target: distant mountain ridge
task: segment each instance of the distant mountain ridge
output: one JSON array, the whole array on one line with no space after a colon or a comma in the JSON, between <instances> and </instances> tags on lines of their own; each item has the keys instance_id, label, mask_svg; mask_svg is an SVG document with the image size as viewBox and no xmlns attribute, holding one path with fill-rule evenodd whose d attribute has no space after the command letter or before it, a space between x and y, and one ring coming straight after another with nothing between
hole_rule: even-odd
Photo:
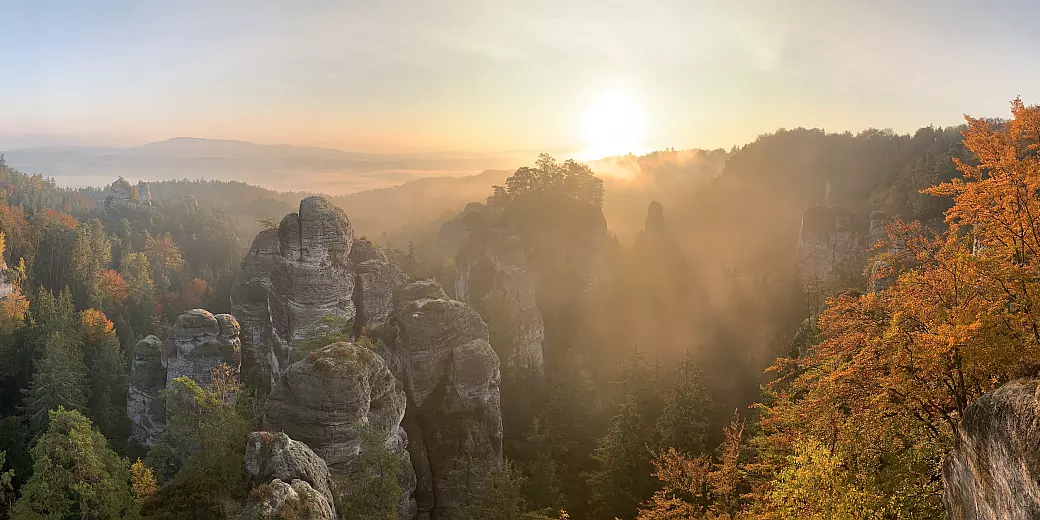
<instances>
[{"instance_id":1,"label":"distant mountain ridge","mask_svg":"<svg viewBox=\"0 0 1040 520\"><path fill-rule=\"evenodd\" d=\"M442 176L457 177L477 174L487 169L513 169L530 161L536 154L532 152L477 153L463 152L433 152L382 154L280 144L268 145L242 141L178 137L134 147L50 146L4 150L8 164L24 172L54 178L60 185L77 187L106 185L121 175L129 181L175 179L205 179L225 181L240 181L282 191L306 191L341 194L386 187L421 178Z\"/></svg>"}]
</instances>

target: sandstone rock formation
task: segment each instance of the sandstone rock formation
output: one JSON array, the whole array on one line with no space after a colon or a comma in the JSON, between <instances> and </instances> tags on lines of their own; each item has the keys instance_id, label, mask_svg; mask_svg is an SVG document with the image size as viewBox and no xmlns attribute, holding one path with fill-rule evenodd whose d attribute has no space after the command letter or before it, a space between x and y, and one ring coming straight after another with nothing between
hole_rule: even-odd
<instances>
[{"instance_id":1,"label":"sandstone rock formation","mask_svg":"<svg viewBox=\"0 0 1040 520\"><path fill-rule=\"evenodd\" d=\"M415 478L407 449L408 437L400 425L405 414L406 398L400 384L379 355L364 347L350 343L340 342L322 348L284 370L267 400L264 427L270 431L280 431L304 443L327 463L333 474L349 478L362 447L362 428L369 428L401 461L399 484L402 491L401 518L413 518L415 509L412 492L415 488Z\"/></svg>"},{"instance_id":2,"label":"sandstone rock formation","mask_svg":"<svg viewBox=\"0 0 1040 520\"><path fill-rule=\"evenodd\" d=\"M943 468L944 499L948 520L1023 520L1040 518L1040 385L1036 379L1012 381L994 391L984 395L966 409L961 422L961 431L955 442L955 447L946 457Z\"/></svg>"},{"instance_id":3,"label":"sandstone rock formation","mask_svg":"<svg viewBox=\"0 0 1040 520\"><path fill-rule=\"evenodd\" d=\"M436 520L457 518L466 493L454 477L464 464L490 471L499 468L502 460L502 424L499 393L500 373L499 359L490 345L487 327L476 312L464 303L448 299L442 288L434 281L418 281L401 288L394 295L394 317L382 330L380 346L394 373L403 382L408 401L403 425L408 434L408 447L417 476L416 497L419 520Z\"/></svg>"},{"instance_id":4,"label":"sandstone rock formation","mask_svg":"<svg viewBox=\"0 0 1040 520\"><path fill-rule=\"evenodd\" d=\"M251 493L250 502L241 515L242 520L333 520L337 519L333 505L320 493L312 488L308 482L297 479L287 483L279 479L274 479L270 483L254 488Z\"/></svg>"},{"instance_id":5,"label":"sandstone rock formation","mask_svg":"<svg viewBox=\"0 0 1040 520\"><path fill-rule=\"evenodd\" d=\"M165 426L166 411L160 392L166 387L167 377L162 362L162 342L154 336L148 336L137 343L134 347L130 377L127 407L127 414L131 421L130 443L143 447L149 447L154 445Z\"/></svg>"},{"instance_id":6,"label":"sandstone rock formation","mask_svg":"<svg viewBox=\"0 0 1040 520\"><path fill-rule=\"evenodd\" d=\"M355 273L354 292L353 299L356 311L356 329L359 334L362 326L377 326L386 322L392 313L392 299L394 290L407 281L407 276L387 258L384 252L366 239L361 238L355 241L350 254Z\"/></svg>"},{"instance_id":7,"label":"sandstone rock formation","mask_svg":"<svg viewBox=\"0 0 1040 520\"><path fill-rule=\"evenodd\" d=\"M344 318L358 333L363 326L375 326L385 321L393 288L404 282L404 276L368 240L357 240L346 214L321 197L310 197L301 201L299 212L285 215L277 230L263 230L255 239L239 270L231 295L233 312L242 325L244 347L243 380L264 395L271 389L291 358L292 343L305 335L309 328L324 316L331 314Z\"/></svg>"},{"instance_id":8,"label":"sandstone rock formation","mask_svg":"<svg viewBox=\"0 0 1040 520\"><path fill-rule=\"evenodd\" d=\"M537 306L534 280L528 265L523 240L511 229L491 226L484 217L484 206L471 204L468 211L442 228L442 234L449 235L458 232L459 220L467 226L468 238L456 254L457 277L455 283L455 297L475 308L492 329L492 345L507 365L538 374L544 370L542 345L545 333L541 312Z\"/></svg>"},{"instance_id":9,"label":"sandstone rock formation","mask_svg":"<svg viewBox=\"0 0 1040 520\"><path fill-rule=\"evenodd\" d=\"M226 314L215 315L203 309L194 309L186 312L177 318L165 343L154 336L149 336L138 342L134 349L128 394L127 413L131 421L130 442L143 447L151 447L156 442L166 423L166 410L160 393L175 378L185 376L204 387L211 385L213 370L225 363L235 370L239 369L240 355L239 325L233 316Z\"/></svg>"},{"instance_id":10,"label":"sandstone rock formation","mask_svg":"<svg viewBox=\"0 0 1040 520\"><path fill-rule=\"evenodd\" d=\"M803 212L798 245L798 270L808 282L820 282L828 280L838 271L857 272L861 269L864 250L868 246L865 235L867 230L858 216L842 207L820 206L811 206Z\"/></svg>"},{"instance_id":11,"label":"sandstone rock formation","mask_svg":"<svg viewBox=\"0 0 1040 520\"><path fill-rule=\"evenodd\" d=\"M233 316L226 314L215 315L203 309L194 309L181 314L176 320L162 349L162 361L166 371L167 384L175 378L185 376L193 380L201 386L206 387L212 383L212 371L225 363L237 371L241 363L240 326Z\"/></svg>"},{"instance_id":12,"label":"sandstone rock formation","mask_svg":"<svg viewBox=\"0 0 1040 520\"><path fill-rule=\"evenodd\" d=\"M135 187L121 177L110 185L109 190L110 194L105 199L105 206L111 208L122 208L140 206L151 206L150 184L141 180Z\"/></svg>"},{"instance_id":13,"label":"sandstone rock formation","mask_svg":"<svg viewBox=\"0 0 1040 520\"><path fill-rule=\"evenodd\" d=\"M245 459L246 472L252 487L269 493L253 493L260 496L253 507L260 518L285 518L279 515L294 501L300 502L300 509L309 509L312 515L301 518L336 519L331 476L326 463L305 444L291 439L283 433L255 432L250 434L247 443ZM263 486L270 486L266 491Z\"/></svg>"}]
</instances>

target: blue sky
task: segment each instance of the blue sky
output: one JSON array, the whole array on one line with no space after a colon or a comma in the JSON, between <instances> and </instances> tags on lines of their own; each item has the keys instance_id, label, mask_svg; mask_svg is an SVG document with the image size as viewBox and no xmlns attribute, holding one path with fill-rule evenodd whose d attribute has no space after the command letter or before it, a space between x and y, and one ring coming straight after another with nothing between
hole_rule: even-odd
<instances>
[{"instance_id":1,"label":"blue sky","mask_svg":"<svg viewBox=\"0 0 1040 520\"><path fill-rule=\"evenodd\" d=\"M959 124L962 114L1004 116L1010 99L1020 94L1027 103L1040 102L1040 32L1035 29L1040 8L1026 1L987 1L691 0L624 2L600 0L502 2L494 0L337 1L4 1L0 35L0 142L136 144L182 135L380 151L453 149L477 151L581 147L583 112L604 91L621 91L638 105L646 124L642 143L650 147L729 147L779 127L818 126L835 131L886 126L905 133L925 124Z\"/></svg>"}]
</instances>

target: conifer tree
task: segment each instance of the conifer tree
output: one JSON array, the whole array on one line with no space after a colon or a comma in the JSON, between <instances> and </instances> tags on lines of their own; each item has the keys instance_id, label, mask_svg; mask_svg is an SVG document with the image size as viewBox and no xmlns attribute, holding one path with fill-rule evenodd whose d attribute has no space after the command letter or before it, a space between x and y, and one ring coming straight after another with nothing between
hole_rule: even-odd
<instances>
[{"instance_id":1,"label":"conifer tree","mask_svg":"<svg viewBox=\"0 0 1040 520\"><path fill-rule=\"evenodd\" d=\"M109 448L104 438L81 413L60 408L49 412L49 426L32 449L33 475L22 488L20 497L14 505L12 517L25 520L74 518L113 519L131 517L136 514L129 485L130 477L127 463Z\"/></svg>"}]
</instances>

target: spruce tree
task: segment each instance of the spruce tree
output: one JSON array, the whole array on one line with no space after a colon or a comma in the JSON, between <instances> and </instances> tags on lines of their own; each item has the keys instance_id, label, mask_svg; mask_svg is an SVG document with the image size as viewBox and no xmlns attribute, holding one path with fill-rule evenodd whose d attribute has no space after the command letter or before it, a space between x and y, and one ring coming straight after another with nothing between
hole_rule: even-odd
<instances>
[{"instance_id":1,"label":"spruce tree","mask_svg":"<svg viewBox=\"0 0 1040 520\"><path fill-rule=\"evenodd\" d=\"M77 518L110 519L133 517L136 513L129 485L130 476L127 463L109 448L104 438L81 413L60 408L49 413L49 426L32 449L33 475L21 489L21 496L15 503L12 517L25 520Z\"/></svg>"}]
</instances>

